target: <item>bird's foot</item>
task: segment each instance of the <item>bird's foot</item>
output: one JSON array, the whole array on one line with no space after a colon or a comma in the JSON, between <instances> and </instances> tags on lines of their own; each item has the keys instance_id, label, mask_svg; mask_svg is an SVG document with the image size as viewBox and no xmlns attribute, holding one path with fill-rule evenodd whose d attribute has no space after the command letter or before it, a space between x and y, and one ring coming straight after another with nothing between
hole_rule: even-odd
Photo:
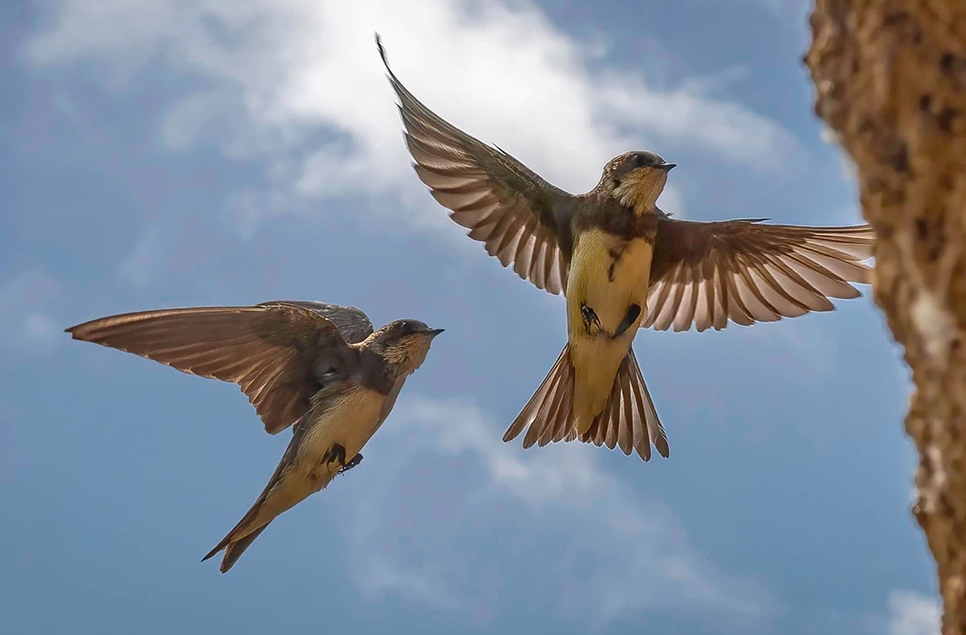
<instances>
[{"instance_id":1,"label":"bird's foot","mask_svg":"<svg viewBox=\"0 0 966 635\"><path fill-rule=\"evenodd\" d=\"M618 326L612 338L615 339L623 335L629 327L637 321L642 311L641 306L635 303L629 306L622 321Z\"/></svg>"},{"instance_id":2,"label":"bird's foot","mask_svg":"<svg viewBox=\"0 0 966 635\"><path fill-rule=\"evenodd\" d=\"M361 463L363 456L361 453L357 453L353 458L340 469L338 473L341 474L346 472Z\"/></svg>"},{"instance_id":3,"label":"bird's foot","mask_svg":"<svg viewBox=\"0 0 966 635\"><path fill-rule=\"evenodd\" d=\"M322 458L323 463L328 464L337 463L340 467L337 473L341 474L351 469L361 463L363 457L361 453L357 453L352 459L347 462L345 448L340 444L334 444L325 454Z\"/></svg>"},{"instance_id":4,"label":"bird's foot","mask_svg":"<svg viewBox=\"0 0 966 635\"><path fill-rule=\"evenodd\" d=\"M337 463L344 468L346 464L346 455L345 448L340 444L335 444L329 448L323 456L322 461L327 464L332 463Z\"/></svg>"},{"instance_id":5,"label":"bird's foot","mask_svg":"<svg viewBox=\"0 0 966 635\"><path fill-rule=\"evenodd\" d=\"M602 331L601 323L594 309L582 303L581 306L581 314L586 332L590 335L594 335Z\"/></svg>"}]
</instances>

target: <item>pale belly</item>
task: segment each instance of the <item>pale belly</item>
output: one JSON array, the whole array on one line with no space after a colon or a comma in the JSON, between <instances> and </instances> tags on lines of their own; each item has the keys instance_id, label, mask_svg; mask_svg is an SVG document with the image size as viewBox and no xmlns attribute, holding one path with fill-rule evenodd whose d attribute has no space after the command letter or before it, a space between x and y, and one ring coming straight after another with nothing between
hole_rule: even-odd
<instances>
[{"instance_id":1,"label":"pale belly","mask_svg":"<svg viewBox=\"0 0 966 635\"><path fill-rule=\"evenodd\" d=\"M346 462L355 457L372 436L381 420L386 396L372 390L365 389L354 391L338 400L304 433L294 458L284 469L267 496L255 508L256 514L236 536L236 541L267 523L324 487L336 476L342 466L337 463L325 460L326 455L335 444L341 445L345 450Z\"/></svg>"},{"instance_id":2,"label":"pale belly","mask_svg":"<svg viewBox=\"0 0 966 635\"><path fill-rule=\"evenodd\" d=\"M334 444L341 445L345 450L345 457L347 462L355 456L369 440L379 425L386 396L376 391L368 389L358 389L343 397L332 407L307 431L299 449L297 462L312 470L316 466L336 472L339 466L324 466L322 459Z\"/></svg>"},{"instance_id":3,"label":"pale belly","mask_svg":"<svg viewBox=\"0 0 966 635\"><path fill-rule=\"evenodd\" d=\"M568 327L572 331L576 328L583 328L583 319L580 312L581 304L585 304L595 311L602 330L613 334L627 314L628 306L638 304L643 311L646 301L653 246L644 240L621 240L599 230L592 230L582 234L576 247L570 269L567 292L568 306Z\"/></svg>"},{"instance_id":4,"label":"pale belly","mask_svg":"<svg viewBox=\"0 0 966 635\"><path fill-rule=\"evenodd\" d=\"M578 431L582 432L589 428L594 417L603 409L611 392L619 365L629 349L644 314L653 246L644 240L624 241L598 230L592 230L581 235L572 260L567 289L568 323L571 362L575 370L574 413ZM591 309L595 320L588 324L586 307ZM638 312L629 314L628 310L633 304L640 308Z\"/></svg>"}]
</instances>

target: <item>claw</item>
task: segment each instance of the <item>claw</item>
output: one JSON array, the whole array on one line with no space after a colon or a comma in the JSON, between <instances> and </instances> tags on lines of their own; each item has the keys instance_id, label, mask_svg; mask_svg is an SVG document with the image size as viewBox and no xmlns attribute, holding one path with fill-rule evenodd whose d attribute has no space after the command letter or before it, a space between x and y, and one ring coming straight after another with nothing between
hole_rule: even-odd
<instances>
[{"instance_id":1,"label":"claw","mask_svg":"<svg viewBox=\"0 0 966 635\"><path fill-rule=\"evenodd\" d=\"M581 304L581 313L585 328L588 334L592 334L592 326L596 326L596 331L599 332L602 330L601 324L595 310L585 304Z\"/></svg>"},{"instance_id":2,"label":"claw","mask_svg":"<svg viewBox=\"0 0 966 635\"><path fill-rule=\"evenodd\" d=\"M348 463L344 464L342 468L337 472L340 474L344 473L361 463L363 456L361 453L357 453Z\"/></svg>"},{"instance_id":3,"label":"claw","mask_svg":"<svg viewBox=\"0 0 966 635\"><path fill-rule=\"evenodd\" d=\"M334 444L325 454L322 458L322 461L327 464L335 462L344 468L346 464L346 457L345 448L339 444Z\"/></svg>"},{"instance_id":4,"label":"claw","mask_svg":"<svg viewBox=\"0 0 966 635\"><path fill-rule=\"evenodd\" d=\"M622 321L618 326L613 336L614 340L624 334L629 327L637 320L640 315L642 310L639 304L634 303L629 306Z\"/></svg>"}]
</instances>

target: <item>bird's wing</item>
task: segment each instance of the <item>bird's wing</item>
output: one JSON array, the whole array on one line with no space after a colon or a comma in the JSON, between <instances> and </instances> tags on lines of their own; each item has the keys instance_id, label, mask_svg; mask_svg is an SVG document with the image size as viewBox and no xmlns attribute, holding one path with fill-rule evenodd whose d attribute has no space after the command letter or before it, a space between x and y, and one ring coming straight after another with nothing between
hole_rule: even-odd
<instances>
[{"instance_id":1,"label":"bird's wing","mask_svg":"<svg viewBox=\"0 0 966 635\"><path fill-rule=\"evenodd\" d=\"M566 287L568 265L559 246L559 234L570 230L562 203L573 197L569 194L550 184L507 153L486 144L456 128L435 114L414 97L399 81L389 66L384 50L377 36L377 45L393 88L400 101L399 109L405 129L405 139L419 177L440 204L451 211L450 216L458 224L470 230L468 234L472 239L483 242L488 253L498 258L504 267L511 266L520 277L553 294L560 294Z\"/></svg>"},{"instance_id":2,"label":"bird's wing","mask_svg":"<svg viewBox=\"0 0 966 635\"><path fill-rule=\"evenodd\" d=\"M829 228L757 224L763 219L716 222L694 222L660 218L651 267L645 319L641 323L642 328L686 330L694 323L698 331L725 328L730 320L741 326L799 316L811 311L827 311L834 308L828 298L854 298L862 294L849 283L869 283L870 267L863 262L871 257L875 235L869 225Z\"/></svg>"},{"instance_id":3,"label":"bird's wing","mask_svg":"<svg viewBox=\"0 0 966 635\"><path fill-rule=\"evenodd\" d=\"M374 331L373 325L365 313L355 307L349 307L313 301L274 301L265 303L259 306L276 305L281 304L303 308L315 312L335 324L344 340L351 344L358 344L370 336Z\"/></svg>"},{"instance_id":4,"label":"bird's wing","mask_svg":"<svg viewBox=\"0 0 966 635\"><path fill-rule=\"evenodd\" d=\"M146 357L187 373L239 384L261 418L268 433L275 434L291 425L312 407L310 399L321 387L324 374L333 369L345 369L356 357L334 323L316 311L290 302L276 302L247 307L209 307L174 309L124 314L95 320L67 329L75 339L89 341ZM356 317L356 330L363 330Z\"/></svg>"}]
</instances>

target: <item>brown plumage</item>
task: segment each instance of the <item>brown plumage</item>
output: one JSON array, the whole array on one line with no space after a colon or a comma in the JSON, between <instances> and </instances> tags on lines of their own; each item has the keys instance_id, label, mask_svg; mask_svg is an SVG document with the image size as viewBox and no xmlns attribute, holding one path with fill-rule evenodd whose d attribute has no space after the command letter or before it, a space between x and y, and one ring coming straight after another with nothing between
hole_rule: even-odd
<instances>
[{"instance_id":1,"label":"brown plumage","mask_svg":"<svg viewBox=\"0 0 966 635\"><path fill-rule=\"evenodd\" d=\"M609 160L595 189L577 196L553 186L505 151L484 143L448 123L417 100L394 75L377 34L377 45L397 97L407 143L417 175L451 217L505 266L547 292L566 295L568 307L568 344L547 377L503 437L509 442L529 426L524 446L576 439L638 454L647 461L652 442L662 456L668 456L668 442L630 346L637 328L688 330L724 329L729 322L745 325L834 309L829 298L855 298L861 294L851 283L868 283L874 235L869 225L832 228L760 224L763 219L704 222L676 221L655 205L673 165L651 152L628 152Z\"/></svg>"},{"instance_id":2,"label":"brown plumage","mask_svg":"<svg viewBox=\"0 0 966 635\"><path fill-rule=\"evenodd\" d=\"M149 358L187 373L238 383L258 412L268 433L275 434L295 423L293 437L268 484L246 515L203 560L225 550L220 570L225 573L274 518L329 484L334 476L361 462L360 451L388 416L407 377L423 363L433 338L442 331L415 320L398 320L375 331L366 315L356 308L313 302L279 301L252 306L184 308L124 314L95 320L67 329L75 339L89 341Z\"/></svg>"}]
</instances>

